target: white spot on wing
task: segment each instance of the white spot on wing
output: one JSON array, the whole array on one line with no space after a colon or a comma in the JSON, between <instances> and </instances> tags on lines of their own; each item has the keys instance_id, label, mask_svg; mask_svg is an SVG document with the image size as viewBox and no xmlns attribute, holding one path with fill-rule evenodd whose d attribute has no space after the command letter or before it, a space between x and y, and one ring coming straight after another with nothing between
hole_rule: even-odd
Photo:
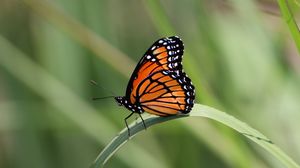
<instances>
[{"instance_id":1,"label":"white spot on wing","mask_svg":"<svg viewBox=\"0 0 300 168\"><path fill-rule=\"evenodd\" d=\"M165 75L168 75L168 72L167 71L163 71L161 72Z\"/></svg>"}]
</instances>

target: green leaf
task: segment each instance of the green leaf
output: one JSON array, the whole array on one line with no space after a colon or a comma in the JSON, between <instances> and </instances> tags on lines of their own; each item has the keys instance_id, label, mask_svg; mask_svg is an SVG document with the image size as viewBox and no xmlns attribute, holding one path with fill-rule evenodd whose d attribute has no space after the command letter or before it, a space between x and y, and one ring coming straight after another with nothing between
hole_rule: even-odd
<instances>
[{"instance_id":1,"label":"green leaf","mask_svg":"<svg viewBox=\"0 0 300 168\"><path fill-rule=\"evenodd\" d=\"M290 9L288 2L285 0L278 0L278 4L280 8L282 15L283 18L286 22L293 37L298 50L299 53L300 51L300 35L298 26L294 18L293 14Z\"/></svg>"},{"instance_id":2,"label":"green leaf","mask_svg":"<svg viewBox=\"0 0 300 168\"><path fill-rule=\"evenodd\" d=\"M226 113L205 105L195 104L194 109L187 115L179 115L175 116L165 117L150 116L144 117L144 121L148 128L153 125L175 119L190 117L204 117L212 119L221 123L235 130L245 136L265 149L272 155L280 161L287 167L292 168L299 168L300 166L295 162L286 154L270 140L268 138L258 131L249 126L245 123L241 121ZM96 168L101 167L113 156L116 151L124 145L129 139L127 128L124 128L102 151L96 159L91 168ZM139 118L136 122L132 123L129 127L130 128L131 138L141 131L143 131L144 127L142 122Z\"/></svg>"}]
</instances>

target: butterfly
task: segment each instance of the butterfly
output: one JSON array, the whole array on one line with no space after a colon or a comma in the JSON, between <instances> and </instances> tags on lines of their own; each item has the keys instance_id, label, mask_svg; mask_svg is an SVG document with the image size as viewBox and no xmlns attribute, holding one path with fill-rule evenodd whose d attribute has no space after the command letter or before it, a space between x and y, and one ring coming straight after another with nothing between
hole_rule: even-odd
<instances>
[{"instance_id":1,"label":"butterfly","mask_svg":"<svg viewBox=\"0 0 300 168\"><path fill-rule=\"evenodd\" d=\"M134 113L138 113L146 129L146 126L142 117L141 114L145 112L163 117L172 115L185 114L189 113L193 107L195 98L195 88L190 79L183 70L182 63L182 59L184 51L184 44L178 36L171 36L173 37L162 38L156 41L146 52L137 65L128 83L125 96L118 96L114 98L120 106L123 106L132 112L124 119L130 137L130 132L127 121Z\"/></svg>"}]
</instances>

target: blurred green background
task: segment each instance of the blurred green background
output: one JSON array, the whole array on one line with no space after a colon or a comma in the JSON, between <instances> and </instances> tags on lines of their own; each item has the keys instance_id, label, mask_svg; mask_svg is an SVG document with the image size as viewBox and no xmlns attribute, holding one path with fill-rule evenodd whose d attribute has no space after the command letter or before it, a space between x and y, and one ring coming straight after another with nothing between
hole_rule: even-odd
<instances>
[{"instance_id":1,"label":"blurred green background","mask_svg":"<svg viewBox=\"0 0 300 168\"><path fill-rule=\"evenodd\" d=\"M151 0L0 0L0 168L51 168L55 167L70 168L88 167L104 147L125 125L123 119L130 113L124 108L118 107L113 99L92 101L90 97L99 97L111 95L108 91L88 83L91 79L118 95L124 95L128 79L137 62L152 43L161 37L177 35L184 41L186 50L183 65L196 87L197 95L197 102L218 108L246 122L266 135L298 163L300 159L300 104L300 58L286 25L282 19L276 1L266 0L211 0L166 0L162 1ZM222 125L203 118L204 119L182 119L151 127L131 140L107 163L106 167L194 167L225 168L234 167L252 168L283 167L279 161L245 138ZM296 0L290 0L290 6L296 14L299 8Z\"/></svg>"}]
</instances>

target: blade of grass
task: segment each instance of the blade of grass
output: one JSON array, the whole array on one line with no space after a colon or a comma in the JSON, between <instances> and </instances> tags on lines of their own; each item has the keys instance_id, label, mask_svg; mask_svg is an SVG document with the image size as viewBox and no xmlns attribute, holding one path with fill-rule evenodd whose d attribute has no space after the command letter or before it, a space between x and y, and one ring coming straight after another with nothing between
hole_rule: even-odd
<instances>
[{"instance_id":1,"label":"blade of grass","mask_svg":"<svg viewBox=\"0 0 300 168\"><path fill-rule=\"evenodd\" d=\"M205 105L195 104L195 107L189 115L182 115L166 117L148 116L144 117L144 120L147 126L147 127L175 119L183 118L198 117L203 117L211 119L221 123L233 129L246 137L256 143L267 151L272 155L284 165L289 168L299 168L300 166L294 161L278 147L265 136L263 134L249 126L245 123L231 116L226 113ZM102 151L99 155L91 167L95 168L102 167L113 155L119 149L128 141L129 137L127 132L127 128L124 128ZM132 136L130 138L134 137L138 133L144 130L144 126L140 119L135 123L130 124L129 128Z\"/></svg>"},{"instance_id":2,"label":"blade of grass","mask_svg":"<svg viewBox=\"0 0 300 168\"><path fill-rule=\"evenodd\" d=\"M26 85L31 89L42 97L66 116L75 123L90 136L96 139L99 143L104 144L110 139L107 138L111 137L111 133L116 132L117 128L104 116L97 112L97 110L93 108L80 98L73 92L44 69L32 61L24 54L4 38L0 36L0 65L6 69L11 74ZM133 144L130 148L132 154L120 153L119 158L130 167L153 167L151 166L160 167L169 167L162 161L157 159L152 155L137 144L131 143ZM67 101L62 101L62 98Z\"/></svg>"},{"instance_id":3,"label":"blade of grass","mask_svg":"<svg viewBox=\"0 0 300 168\"><path fill-rule=\"evenodd\" d=\"M294 40L298 50L299 53L300 51L300 35L298 26L294 18L292 11L290 9L288 2L285 0L278 0L278 4L280 8L282 15L283 19L284 19L288 26L292 36Z\"/></svg>"},{"instance_id":4,"label":"blade of grass","mask_svg":"<svg viewBox=\"0 0 300 168\"><path fill-rule=\"evenodd\" d=\"M72 17L68 15L51 1L45 0L23 0L23 2L33 9L36 13L44 18L48 21L62 29L66 32L73 38L84 46L89 49L93 52L100 58L106 62L114 68L119 72L128 77L131 75L127 73L130 68L131 70L135 63L126 55L116 48L110 44L104 39L99 36L90 30Z\"/></svg>"},{"instance_id":5,"label":"blade of grass","mask_svg":"<svg viewBox=\"0 0 300 168\"><path fill-rule=\"evenodd\" d=\"M163 10L162 9L160 2L156 0L152 0L154 1L143 1L151 19L153 20L154 25L160 34L164 36L171 36L176 34L176 32L170 25L169 20L166 15L165 11Z\"/></svg>"}]
</instances>

